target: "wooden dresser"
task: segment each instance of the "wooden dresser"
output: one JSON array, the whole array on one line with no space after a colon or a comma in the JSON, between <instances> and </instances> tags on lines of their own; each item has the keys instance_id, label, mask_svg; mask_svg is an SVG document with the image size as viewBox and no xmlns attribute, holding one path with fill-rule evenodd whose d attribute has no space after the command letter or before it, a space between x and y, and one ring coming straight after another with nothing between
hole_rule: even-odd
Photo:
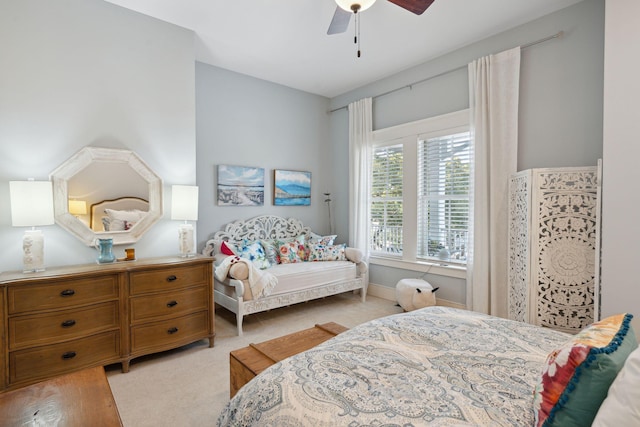
<instances>
[{"instance_id":1,"label":"wooden dresser","mask_svg":"<svg viewBox=\"0 0 640 427\"><path fill-rule=\"evenodd\" d=\"M97 264L50 268L46 272L25 274L12 271L0 274L0 313L3 319L0 340L2 344L0 390L16 388L54 376L90 367L121 363L123 372L128 372L131 359L140 356L173 348L205 338L209 338L209 347L213 346L215 333L212 282L212 258L198 256L191 258L154 258L103 265Z\"/></svg>"}]
</instances>

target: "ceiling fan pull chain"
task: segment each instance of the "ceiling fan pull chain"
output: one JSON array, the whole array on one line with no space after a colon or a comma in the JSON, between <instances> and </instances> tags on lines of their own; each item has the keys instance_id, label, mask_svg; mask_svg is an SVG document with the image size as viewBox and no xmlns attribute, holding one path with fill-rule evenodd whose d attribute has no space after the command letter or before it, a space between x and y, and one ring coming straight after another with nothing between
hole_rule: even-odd
<instances>
[{"instance_id":1,"label":"ceiling fan pull chain","mask_svg":"<svg viewBox=\"0 0 640 427\"><path fill-rule=\"evenodd\" d=\"M356 11L355 14L355 30L354 43L357 44L357 57L359 58L361 57L360 44L360 20L359 15Z\"/></svg>"}]
</instances>

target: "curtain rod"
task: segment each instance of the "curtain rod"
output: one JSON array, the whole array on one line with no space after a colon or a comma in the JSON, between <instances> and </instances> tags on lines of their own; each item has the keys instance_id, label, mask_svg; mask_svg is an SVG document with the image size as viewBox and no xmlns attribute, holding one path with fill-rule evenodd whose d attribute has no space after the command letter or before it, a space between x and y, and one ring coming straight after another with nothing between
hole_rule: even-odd
<instances>
[{"instance_id":1,"label":"curtain rod","mask_svg":"<svg viewBox=\"0 0 640 427\"><path fill-rule=\"evenodd\" d=\"M413 86L427 81L447 74L456 71L463 69L468 67L468 65L463 65L431 76L397 88L388 91L371 97L374 99L385 96L403 89L407 88L412 89ZM520 46L521 49L525 49L532 46L557 38L561 37L564 33L563 31L560 31L555 34L546 37L526 44ZM328 112L332 113L348 107L348 105L344 105L344 106L333 109Z\"/></svg>"}]
</instances>

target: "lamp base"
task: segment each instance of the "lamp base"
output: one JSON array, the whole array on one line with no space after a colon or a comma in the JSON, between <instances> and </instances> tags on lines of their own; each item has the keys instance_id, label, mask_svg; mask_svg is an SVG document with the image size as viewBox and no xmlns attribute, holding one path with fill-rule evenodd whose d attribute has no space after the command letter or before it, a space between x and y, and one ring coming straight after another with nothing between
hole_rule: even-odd
<instances>
[{"instance_id":1,"label":"lamp base","mask_svg":"<svg viewBox=\"0 0 640 427\"><path fill-rule=\"evenodd\" d=\"M44 238L41 230L26 230L23 239L23 272L28 273L45 271L44 262Z\"/></svg>"},{"instance_id":2,"label":"lamp base","mask_svg":"<svg viewBox=\"0 0 640 427\"><path fill-rule=\"evenodd\" d=\"M178 229L179 241L179 251L181 257L195 257L195 251L194 232L192 224L181 224Z\"/></svg>"}]
</instances>

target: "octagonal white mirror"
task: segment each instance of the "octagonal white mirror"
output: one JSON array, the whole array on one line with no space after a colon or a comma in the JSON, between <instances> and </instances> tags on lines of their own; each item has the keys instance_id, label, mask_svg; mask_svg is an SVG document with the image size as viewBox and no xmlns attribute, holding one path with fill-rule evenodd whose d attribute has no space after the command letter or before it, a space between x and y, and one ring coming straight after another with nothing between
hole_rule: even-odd
<instances>
[{"instance_id":1,"label":"octagonal white mirror","mask_svg":"<svg viewBox=\"0 0 640 427\"><path fill-rule=\"evenodd\" d=\"M162 217L163 206L162 199L162 180L137 154L129 150L95 147L84 147L50 174L53 185L55 222L88 245L93 245L97 238L112 237L114 245L129 244L138 241L147 230Z\"/></svg>"}]
</instances>

